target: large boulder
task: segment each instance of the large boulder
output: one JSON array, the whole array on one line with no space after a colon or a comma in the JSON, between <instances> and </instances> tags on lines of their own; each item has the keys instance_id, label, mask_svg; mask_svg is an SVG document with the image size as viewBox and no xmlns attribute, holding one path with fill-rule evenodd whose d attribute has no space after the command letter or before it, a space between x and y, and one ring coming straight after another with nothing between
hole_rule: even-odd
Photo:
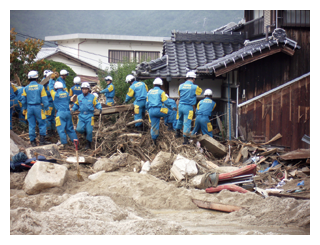
<instances>
[{"instance_id":1,"label":"large boulder","mask_svg":"<svg viewBox=\"0 0 320 245\"><path fill-rule=\"evenodd\" d=\"M93 169L96 171L101 171L103 170L107 172L111 171L115 171L115 170L119 169L119 164L115 162L108 158L101 158L97 160L93 166Z\"/></svg>"},{"instance_id":2,"label":"large boulder","mask_svg":"<svg viewBox=\"0 0 320 245\"><path fill-rule=\"evenodd\" d=\"M36 194L40 192L44 189L55 187L61 187L66 180L67 176L67 168L64 166L48 162L41 161L37 161L29 171L25 179L24 184L24 191L28 194Z\"/></svg>"}]
</instances>

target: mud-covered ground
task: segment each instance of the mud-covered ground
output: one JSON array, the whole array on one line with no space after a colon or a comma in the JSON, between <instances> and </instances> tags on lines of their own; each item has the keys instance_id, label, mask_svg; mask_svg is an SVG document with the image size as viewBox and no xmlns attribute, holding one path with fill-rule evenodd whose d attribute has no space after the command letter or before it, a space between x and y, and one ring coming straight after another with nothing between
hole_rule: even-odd
<instances>
[{"instance_id":1,"label":"mud-covered ground","mask_svg":"<svg viewBox=\"0 0 320 245\"><path fill-rule=\"evenodd\" d=\"M134 234L149 235L159 234L163 235L214 234L242 235L247 234L257 235L296 234L310 234L310 200L297 200L290 198L269 197L266 199L252 192L242 194L225 190L214 194L207 193L203 190L178 188L175 182L166 182L148 174L142 174L131 172L104 172L98 179L91 181L86 177L91 174L86 168L81 168L81 174L86 181L78 182L75 168L70 168L68 172L68 181L60 188L53 188L45 190L36 195L26 195L22 188L26 172L18 173L10 173L10 235L18 234L22 235L29 234L50 235L77 234L85 235L96 234L111 235L115 234L122 235ZM193 198L225 204L241 206L242 210L232 213L225 213L198 208L192 201Z\"/></svg>"}]
</instances>

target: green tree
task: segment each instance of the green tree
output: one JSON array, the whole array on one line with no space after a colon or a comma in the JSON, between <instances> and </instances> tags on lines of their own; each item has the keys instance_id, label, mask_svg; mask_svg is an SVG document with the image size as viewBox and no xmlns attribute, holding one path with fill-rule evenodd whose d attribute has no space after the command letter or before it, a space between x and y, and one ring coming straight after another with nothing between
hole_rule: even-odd
<instances>
[{"instance_id":1,"label":"green tree","mask_svg":"<svg viewBox=\"0 0 320 245\"><path fill-rule=\"evenodd\" d=\"M115 89L115 96L114 100L119 104L119 103L123 103L126 97L126 95L130 86L130 84L126 83L125 80L127 75L132 74L132 71L134 71L138 63L136 61L130 62L126 61L122 63L113 64L115 63L110 64L110 68L105 70L105 71L98 72L98 75L101 86L103 89L107 87L107 85L104 79L107 75L108 75L112 76ZM148 79L143 81L147 84L149 90L154 87L153 86L153 81L152 79Z\"/></svg>"},{"instance_id":2,"label":"green tree","mask_svg":"<svg viewBox=\"0 0 320 245\"><path fill-rule=\"evenodd\" d=\"M50 69L51 67L44 68L44 60L34 61L34 60L44 43L43 41L35 39L27 39L24 41L16 41L16 33L13 27L10 31L10 80L14 80L14 74L17 74L21 81L23 85L27 85L27 76L29 71L34 70L38 71L40 77L45 69Z\"/></svg>"},{"instance_id":3,"label":"green tree","mask_svg":"<svg viewBox=\"0 0 320 245\"><path fill-rule=\"evenodd\" d=\"M74 85L73 82L74 77L78 75L73 71L73 69L68 66L67 65L63 63L50 60L44 60L44 65L45 69L49 69L47 67L51 67L50 70L58 72L59 74L61 70L64 69L68 71L69 73L69 74L66 78L66 85L68 89L72 87Z\"/></svg>"}]
</instances>

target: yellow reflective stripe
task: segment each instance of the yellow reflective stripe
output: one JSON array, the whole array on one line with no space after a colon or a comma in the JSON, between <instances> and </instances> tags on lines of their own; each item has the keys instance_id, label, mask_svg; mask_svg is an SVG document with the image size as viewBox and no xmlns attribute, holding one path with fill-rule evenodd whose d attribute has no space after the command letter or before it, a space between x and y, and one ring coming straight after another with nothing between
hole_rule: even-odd
<instances>
[{"instance_id":1,"label":"yellow reflective stripe","mask_svg":"<svg viewBox=\"0 0 320 245\"><path fill-rule=\"evenodd\" d=\"M114 87L113 89L113 85L110 85L108 89L109 92L113 91Z\"/></svg>"},{"instance_id":2,"label":"yellow reflective stripe","mask_svg":"<svg viewBox=\"0 0 320 245\"><path fill-rule=\"evenodd\" d=\"M76 103L79 107L78 96L75 103L75 105Z\"/></svg>"},{"instance_id":3,"label":"yellow reflective stripe","mask_svg":"<svg viewBox=\"0 0 320 245\"><path fill-rule=\"evenodd\" d=\"M94 126L94 117L92 117L91 120L91 126Z\"/></svg>"},{"instance_id":4,"label":"yellow reflective stripe","mask_svg":"<svg viewBox=\"0 0 320 245\"><path fill-rule=\"evenodd\" d=\"M46 119L46 115L44 110L41 109L41 117L42 119Z\"/></svg>"},{"instance_id":5,"label":"yellow reflective stripe","mask_svg":"<svg viewBox=\"0 0 320 245\"><path fill-rule=\"evenodd\" d=\"M52 97L52 98L54 102L56 92L53 90L51 90L50 93Z\"/></svg>"},{"instance_id":6,"label":"yellow reflective stripe","mask_svg":"<svg viewBox=\"0 0 320 245\"><path fill-rule=\"evenodd\" d=\"M165 94L165 93L164 91L161 95L161 101L164 102L168 99Z\"/></svg>"},{"instance_id":7,"label":"yellow reflective stripe","mask_svg":"<svg viewBox=\"0 0 320 245\"><path fill-rule=\"evenodd\" d=\"M73 90L71 88L69 94L70 97L73 96Z\"/></svg>"},{"instance_id":8,"label":"yellow reflective stripe","mask_svg":"<svg viewBox=\"0 0 320 245\"><path fill-rule=\"evenodd\" d=\"M22 92L21 96L27 96L26 91L25 93L25 89L23 89L23 94Z\"/></svg>"},{"instance_id":9,"label":"yellow reflective stripe","mask_svg":"<svg viewBox=\"0 0 320 245\"><path fill-rule=\"evenodd\" d=\"M190 112L189 110L188 119L191 120L193 119L193 110L191 110Z\"/></svg>"},{"instance_id":10,"label":"yellow reflective stripe","mask_svg":"<svg viewBox=\"0 0 320 245\"><path fill-rule=\"evenodd\" d=\"M12 87L14 92L18 91L17 90L17 88L13 85L11 84Z\"/></svg>"},{"instance_id":11,"label":"yellow reflective stripe","mask_svg":"<svg viewBox=\"0 0 320 245\"><path fill-rule=\"evenodd\" d=\"M202 90L198 85L195 93L197 94L195 95L201 95L202 91Z\"/></svg>"},{"instance_id":12,"label":"yellow reflective stripe","mask_svg":"<svg viewBox=\"0 0 320 245\"><path fill-rule=\"evenodd\" d=\"M208 122L207 125L208 132L211 132L213 130L211 122Z\"/></svg>"},{"instance_id":13,"label":"yellow reflective stripe","mask_svg":"<svg viewBox=\"0 0 320 245\"><path fill-rule=\"evenodd\" d=\"M22 104L19 100L18 103L21 108L22 106Z\"/></svg>"},{"instance_id":14,"label":"yellow reflective stripe","mask_svg":"<svg viewBox=\"0 0 320 245\"><path fill-rule=\"evenodd\" d=\"M133 97L134 95L134 89L133 91L130 87L129 90L127 94L129 97Z\"/></svg>"},{"instance_id":15,"label":"yellow reflective stripe","mask_svg":"<svg viewBox=\"0 0 320 245\"><path fill-rule=\"evenodd\" d=\"M41 93L41 97L47 96L47 94L43 86Z\"/></svg>"},{"instance_id":16,"label":"yellow reflective stripe","mask_svg":"<svg viewBox=\"0 0 320 245\"><path fill-rule=\"evenodd\" d=\"M146 98L146 102L148 102L148 95Z\"/></svg>"},{"instance_id":17,"label":"yellow reflective stripe","mask_svg":"<svg viewBox=\"0 0 320 245\"><path fill-rule=\"evenodd\" d=\"M169 113L168 112L168 108L161 108L160 111L161 112L165 114Z\"/></svg>"},{"instance_id":18,"label":"yellow reflective stripe","mask_svg":"<svg viewBox=\"0 0 320 245\"><path fill-rule=\"evenodd\" d=\"M61 125L60 117L58 115L55 119L56 124L56 128L57 127Z\"/></svg>"},{"instance_id":19,"label":"yellow reflective stripe","mask_svg":"<svg viewBox=\"0 0 320 245\"><path fill-rule=\"evenodd\" d=\"M215 104L212 110L213 111L215 109L216 105L217 104Z\"/></svg>"},{"instance_id":20,"label":"yellow reflective stripe","mask_svg":"<svg viewBox=\"0 0 320 245\"><path fill-rule=\"evenodd\" d=\"M197 108L199 111L200 102L197 104Z\"/></svg>"},{"instance_id":21,"label":"yellow reflective stripe","mask_svg":"<svg viewBox=\"0 0 320 245\"><path fill-rule=\"evenodd\" d=\"M139 106L138 105L134 105L134 112L135 114L139 114Z\"/></svg>"},{"instance_id":22,"label":"yellow reflective stripe","mask_svg":"<svg viewBox=\"0 0 320 245\"><path fill-rule=\"evenodd\" d=\"M179 110L177 110L176 118L178 121L179 117Z\"/></svg>"},{"instance_id":23,"label":"yellow reflective stripe","mask_svg":"<svg viewBox=\"0 0 320 245\"><path fill-rule=\"evenodd\" d=\"M145 85L147 93L148 91L148 87L146 83Z\"/></svg>"},{"instance_id":24,"label":"yellow reflective stripe","mask_svg":"<svg viewBox=\"0 0 320 245\"><path fill-rule=\"evenodd\" d=\"M95 96L93 100L93 104L95 107L97 103L96 98Z\"/></svg>"},{"instance_id":25,"label":"yellow reflective stripe","mask_svg":"<svg viewBox=\"0 0 320 245\"><path fill-rule=\"evenodd\" d=\"M67 86L64 90L67 92L68 92Z\"/></svg>"},{"instance_id":26,"label":"yellow reflective stripe","mask_svg":"<svg viewBox=\"0 0 320 245\"><path fill-rule=\"evenodd\" d=\"M108 106L112 106L112 102L108 102L107 104Z\"/></svg>"}]
</instances>

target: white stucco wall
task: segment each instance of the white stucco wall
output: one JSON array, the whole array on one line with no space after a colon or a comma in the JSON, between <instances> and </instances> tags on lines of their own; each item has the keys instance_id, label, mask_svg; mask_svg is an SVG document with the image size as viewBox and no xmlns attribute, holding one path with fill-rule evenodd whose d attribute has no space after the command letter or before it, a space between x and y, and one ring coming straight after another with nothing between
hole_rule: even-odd
<instances>
[{"instance_id":1,"label":"white stucco wall","mask_svg":"<svg viewBox=\"0 0 320 245\"><path fill-rule=\"evenodd\" d=\"M220 79L214 79L216 80L208 79L202 79L204 80L197 79L195 83L197 85L201 88L202 88L203 92L207 89L211 89L213 93L213 98L221 98L221 90L222 80ZM186 81L183 79L177 80L179 79L171 79L173 80L169 82L169 96L174 98L178 98L178 86ZM201 95L197 97L199 98L203 98L205 96Z\"/></svg>"},{"instance_id":2,"label":"white stucco wall","mask_svg":"<svg viewBox=\"0 0 320 245\"><path fill-rule=\"evenodd\" d=\"M83 66L79 63L75 62L76 61L70 60L68 59L63 56L59 55L55 55L51 57L50 56L49 60L53 60L54 61L63 63L67 65L71 68L72 68L75 73L79 75L93 76L97 76L94 70L91 69L87 67Z\"/></svg>"},{"instance_id":3,"label":"white stucco wall","mask_svg":"<svg viewBox=\"0 0 320 245\"><path fill-rule=\"evenodd\" d=\"M139 41L117 40L79 39L74 39L72 40L65 40L57 41L59 47L62 51L73 55L80 58L86 62L95 66L100 67L100 64L102 69L106 69L109 65L108 58L109 54L109 50L117 50L140 51L153 51L160 52L160 57L162 53L163 43L161 42L151 42ZM78 44L79 46L79 53L78 50Z\"/></svg>"}]
</instances>

